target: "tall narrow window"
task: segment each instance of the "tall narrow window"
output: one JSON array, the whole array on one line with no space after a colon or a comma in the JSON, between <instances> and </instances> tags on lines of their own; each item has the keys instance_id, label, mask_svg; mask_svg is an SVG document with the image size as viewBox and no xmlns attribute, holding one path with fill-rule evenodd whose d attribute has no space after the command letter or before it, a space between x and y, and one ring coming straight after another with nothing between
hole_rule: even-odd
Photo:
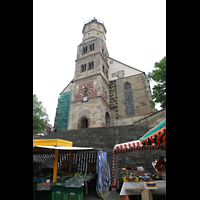
<instances>
[{"instance_id":1,"label":"tall narrow window","mask_svg":"<svg viewBox=\"0 0 200 200\"><path fill-rule=\"evenodd\" d=\"M95 68L94 67L94 62L92 60L91 65L91 69Z\"/></svg>"},{"instance_id":2,"label":"tall narrow window","mask_svg":"<svg viewBox=\"0 0 200 200\"><path fill-rule=\"evenodd\" d=\"M102 69L105 74L105 69L104 65L102 65Z\"/></svg>"},{"instance_id":3,"label":"tall narrow window","mask_svg":"<svg viewBox=\"0 0 200 200\"><path fill-rule=\"evenodd\" d=\"M94 62L92 61L90 62L89 63L89 70L94 68Z\"/></svg>"},{"instance_id":4,"label":"tall narrow window","mask_svg":"<svg viewBox=\"0 0 200 200\"><path fill-rule=\"evenodd\" d=\"M82 64L81 67L81 72L87 71L86 70L86 64Z\"/></svg>"},{"instance_id":5,"label":"tall narrow window","mask_svg":"<svg viewBox=\"0 0 200 200\"><path fill-rule=\"evenodd\" d=\"M134 115L134 111L133 98L131 86L131 84L127 82L124 84L124 91L126 106L126 114L127 116L132 115Z\"/></svg>"},{"instance_id":6,"label":"tall narrow window","mask_svg":"<svg viewBox=\"0 0 200 200\"><path fill-rule=\"evenodd\" d=\"M85 47L83 47L83 53L87 53L87 46Z\"/></svg>"},{"instance_id":7,"label":"tall narrow window","mask_svg":"<svg viewBox=\"0 0 200 200\"><path fill-rule=\"evenodd\" d=\"M90 44L90 51L93 51L94 49L94 43L92 44Z\"/></svg>"}]
</instances>

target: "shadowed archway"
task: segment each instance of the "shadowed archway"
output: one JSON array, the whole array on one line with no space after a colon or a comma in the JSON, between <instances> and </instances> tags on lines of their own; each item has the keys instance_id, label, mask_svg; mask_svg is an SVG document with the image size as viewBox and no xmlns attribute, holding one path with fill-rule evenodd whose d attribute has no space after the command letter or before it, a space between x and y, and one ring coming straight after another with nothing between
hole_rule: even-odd
<instances>
[{"instance_id":1,"label":"shadowed archway","mask_svg":"<svg viewBox=\"0 0 200 200\"><path fill-rule=\"evenodd\" d=\"M108 112L107 111L105 116L106 120L106 126L110 126L110 116Z\"/></svg>"},{"instance_id":2,"label":"shadowed archway","mask_svg":"<svg viewBox=\"0 0 200 200\"><path fill-rule=\"evenodd\" d=\"M88 128L89 124L89 120L84 116L85 117L82 117L79 119L77 127L78 129L83 128Z\"/></svg>"}]
</instances>

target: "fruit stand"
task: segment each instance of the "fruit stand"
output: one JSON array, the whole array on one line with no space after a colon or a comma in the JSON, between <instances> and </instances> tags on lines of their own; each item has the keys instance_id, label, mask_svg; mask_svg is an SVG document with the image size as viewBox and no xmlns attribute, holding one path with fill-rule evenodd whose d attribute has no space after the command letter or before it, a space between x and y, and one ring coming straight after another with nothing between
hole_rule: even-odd
<instances>
[{"instance_id":1,"label":"fruit stand","mask_svg":"<svg viewBox=\"0 0 200 200\"><path fill-rule=\"evenodd\" d=\"M101 149L86 147L72 147L72 142L63 140L57 139L53 141L35 140L33 142L33 176L33 198L36 200L42 199L51 200L73 200L71 199L83 200L84 192L87 197L88 191L88 181L89 183L89 188L93 187L101 198L101 193L111 184L109 166L106 152L102 152ZM104 172L102 175L102 169Z\"/></svg>"},{"instance_id":2,"label":"fruit stand","mask_svg":"<svg viewBox=\"0 0 200 200\"><path fill-rule=\"evenodd\" d=\"M129 199L128 195L136 195L141 194L143 200L145 198L147 199L151 198L152 193L155 194L166 194L166 171L158 172L152 174L140 167L133 166L131 169L122 168L120 172L119 171L117 163L117 159L116 155L121 153L130 152L138 150L154 150L162 148L166 149L166 119L152 129L148 131L145 135L138 140L128 142L115 145L113 149L112 177L112 187L119 187L120 177L121 172L123 184L120 194L121 199L125 200Z\"/></svg>"}]
</instances>

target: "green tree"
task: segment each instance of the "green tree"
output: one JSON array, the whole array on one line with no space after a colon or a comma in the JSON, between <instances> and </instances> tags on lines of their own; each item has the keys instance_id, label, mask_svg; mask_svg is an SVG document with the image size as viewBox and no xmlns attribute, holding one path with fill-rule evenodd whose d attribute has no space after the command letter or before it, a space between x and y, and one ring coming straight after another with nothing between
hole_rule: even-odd
<instances>
[{"instance_id":1,"label":"green tree","mask_svg":"<svg viewBox=\"0 0 200 200\"><path fill-rule=\"evenodd\" d=\"M42 107L42 102L39 102L37 97L34 93L33 98L33 134L40 133L41 133L45 130L47 123L49 120L48 116L46 112L46 109Z\"/></svg>"},{"instance_id":2,"label":"green tree","mask_svg":"<svg viewBox=\"0 0 200 200\"><path fill-rule=\"evenodd\" d=\"M151 82L149 81L154 80L157 84L158 85L154 85L153 90L152 99L153 101L151 102L153 108L155 105L155 103L160 103L162 108L166 108L166 57L159 61L161 62L157 62L154 64L154 68L156 68L151 72L148 73L146 77L147 77L148 82Z\"/></svg>"}]
</instances>

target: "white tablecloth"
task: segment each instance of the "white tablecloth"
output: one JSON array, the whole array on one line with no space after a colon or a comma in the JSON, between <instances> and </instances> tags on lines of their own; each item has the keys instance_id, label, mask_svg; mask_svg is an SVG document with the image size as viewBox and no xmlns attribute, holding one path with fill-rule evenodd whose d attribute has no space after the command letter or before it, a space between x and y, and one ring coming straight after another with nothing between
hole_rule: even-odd
<instances>
[{"instance_id":1,"label":"white tablecloth","mask_svg":"<svg viewBox=\"0 0 200 200\"><path fill-rule=\"evenodd\" d=\"M141 190L145 189L144 188L144 182L142 181L140 182L124 182L120 193L120 197L122 195L139 195L141 194ZM151 190L152 192L152 194L165 194L165 193L166 185L166 180L161 180L159 181L155 181L157 184L158 189ZM165 189L161 190L158 188L165 188ZM134 190L125 190L127 189L136 189Z\"/></svg>"}]
</instances>

